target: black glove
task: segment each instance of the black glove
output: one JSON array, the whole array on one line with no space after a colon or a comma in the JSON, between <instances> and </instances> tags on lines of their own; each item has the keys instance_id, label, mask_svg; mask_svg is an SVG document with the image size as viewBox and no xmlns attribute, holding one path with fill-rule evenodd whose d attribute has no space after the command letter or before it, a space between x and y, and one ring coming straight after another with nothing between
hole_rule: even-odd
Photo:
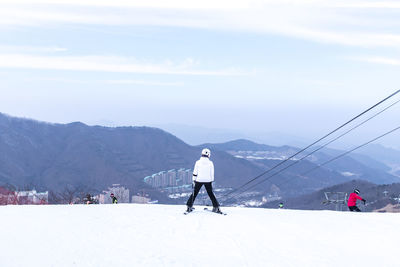
<instances>
[{"instance_id":1,"label":"black glove","mask_svg":"<svg viewBox=\"0 0 400 267\"><path fill-rule=\"evenodd\" d=\"M366 201L367 200L363 199L362 200L365 206Z\"/></svg>"}]
</instances>

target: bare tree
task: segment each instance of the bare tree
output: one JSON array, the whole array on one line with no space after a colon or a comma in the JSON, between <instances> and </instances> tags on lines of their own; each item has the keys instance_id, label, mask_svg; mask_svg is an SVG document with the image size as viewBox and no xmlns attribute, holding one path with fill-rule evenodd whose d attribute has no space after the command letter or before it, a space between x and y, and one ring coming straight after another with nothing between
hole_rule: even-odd
<instances>
[{"instance_id":1,"label":"bare tree","mask_svg":"<svg viewBox=\"0 0 400 267\"><path fill-rule=\"evenodd\" d=\"M0 193L0 203L3 205L21 205L42 204L48 204L47 196L45 196L39 193L35 194L36 191L33 190L35 187L33 183L30 183L20 187L10 184L5 185L2 189Z\"/></svg>"},{"instance_id":2,"label":"bare tree","mask_svg":"<svg viewBox=\"0 0 400 267\"><path fill-rule=\"evenodd\" d=\"M0 205L8 205L9 203L10 196L12 193L11 191L4 187L0 187Z\"/></svg>"},{"instance_id":3,"label":"bare tree","mask_svg":"<svg viewBox=\"0 0 400 267\"><path fill-rule=\"evenodd\" d=\"M57 192L50 192L50 194L49 198L51 199L51 203L58 204L72 204L83 203L83 201L86 197L87 196L87 192L89 192L85 186L77 185L79 186L71 185L65 185L65 187L61 190Z\"/></svg>"},{"instance_id":4,"label":"bare tree","mask_svg":"<svg viewBox=\"0 0 400 267\"><path fill-rule=\"evenodd\" d=\"M6 201L5 205L19 205L20 203L18 195L17 187L11 184L8 184L4 187L7 192L5 199Z\"/></svg>"},{"instance_id":5,"label":"bare tree","mask_svg":"<svg viewBox=\"0 0 400 267\"><path fill-rule=\"evenodd\" d=\"M61 198L61 203L66 204L74 204L77 197L79 193L79 189L77 187L70 185L68 185L64 187L64 188L59 194L60 200Z\"/></svg>"}]
</instances>

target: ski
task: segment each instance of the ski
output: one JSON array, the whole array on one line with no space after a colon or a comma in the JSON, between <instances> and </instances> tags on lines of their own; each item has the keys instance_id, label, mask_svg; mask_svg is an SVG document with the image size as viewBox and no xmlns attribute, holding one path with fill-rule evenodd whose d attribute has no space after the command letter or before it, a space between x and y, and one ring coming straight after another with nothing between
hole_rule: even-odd
<instances>
[{"instance_id":1,"label":"ski","mask_svg":"<svg viewBox=\"0 0 400 267\"><path fill-rule=\"evenodd\" d=\"M210 212L211 212L222 215L227 215L227 213L221 212L222 211L218 212L214 212L206 207L205 206L204 210Z\"/></svg>"},{"instance_id":2,"label":"ski","mask_svg":"<svg viewBox=\"0 0 400 267\"><path fill-rule=\"evenodd\" d=\"M186 215L194 211L195 209L193 206L191 211L186 211L182 214Z\"/></svg>"},{"instance_id":3,"label":"ski","mask_svg":"<svg viewBox=\"0 0 400 267\"><path fill-rule=\"evenodd\" d=\"M182 214L186 215L193 212L193 210L191 211L186 211Z\"/></svg>"}]
</instances>

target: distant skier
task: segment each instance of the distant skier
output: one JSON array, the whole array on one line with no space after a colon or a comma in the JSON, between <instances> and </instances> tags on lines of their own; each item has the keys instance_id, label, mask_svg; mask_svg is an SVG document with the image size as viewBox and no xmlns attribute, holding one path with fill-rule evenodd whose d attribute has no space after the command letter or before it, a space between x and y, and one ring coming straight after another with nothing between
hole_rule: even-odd
<instances>
[{"instance_id":1,"label":"distant skier","mask_svg":"<svg viewBox=\"0 0 400 267\"><path fill-rule=\"evenodd\" d=\"M364 205L365 205L366 200L359 196L360 191L357 189L355 189L353 193L350 194L348 201L348 207L350 211L355 211L359 212L361 211L356 205L357 200L359 200L363 201Z\"/></svg>"},{"instance_id":2,"label":"distant skier","mask_svg":"<svg viewBox=\"0 0 400 267\"><path fill-rule=\"evenodd\" d=\"M204 185L213 205L213 209L212 211L217 213L221 213L218 202L213 192L212 185L213 180L214 182L214 167L213 162L209 159L211 153L209 149L206 148L202 150L201 158L195 163L193 174L194 189L186 204L187 206L187 212L191 212L193 209L193 204L202 186Z\"/></svg>"},{"instance_id":3,"label":"distant skier","mask_svg":"<svg viewBox=\"0 0 400 267\"><path fill-rule=\"evenodd\" d=\"M281 201L279 204L279 209L283 209L284 207L283 203Z\"/></svg>"},{"instance_id":4,"label":"distant skier","mask_svg":"<svg viewBox=\"0 0 400 267\"><path fill-rule=\"evenodd\" d=\"M112 204L117 204L118 202L117 198L115 197L113 193L110 194L110 195L112 202Z\"/></svg>"},{"instance_id":5,"label":"distant skier","mask_svg":"<svg viewBox=\"0 0 400 267\"><path fill-rule=\"evenodd\" d=\"M86 199L84 199L86 204L93 204L93 199L91 195L89 194L87 194L86 197Z\"/></svg>"}]
</instances>

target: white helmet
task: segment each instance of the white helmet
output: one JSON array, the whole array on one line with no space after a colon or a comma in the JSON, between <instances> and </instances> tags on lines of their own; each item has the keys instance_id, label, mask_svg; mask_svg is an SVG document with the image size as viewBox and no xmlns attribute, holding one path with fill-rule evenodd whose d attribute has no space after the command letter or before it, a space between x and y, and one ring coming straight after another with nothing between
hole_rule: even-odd
<instances>
[{"instance_id":1,"label":"white helmet","mask_svg":"<svg viewBox=\"0 0 400 267\"><path fill-rule=\"evenodd\" d=\"M211 153L209 149L208 148L204 148L202 151L202 156L205 156L209 158Z\"/></svg>"}]
</instances>

